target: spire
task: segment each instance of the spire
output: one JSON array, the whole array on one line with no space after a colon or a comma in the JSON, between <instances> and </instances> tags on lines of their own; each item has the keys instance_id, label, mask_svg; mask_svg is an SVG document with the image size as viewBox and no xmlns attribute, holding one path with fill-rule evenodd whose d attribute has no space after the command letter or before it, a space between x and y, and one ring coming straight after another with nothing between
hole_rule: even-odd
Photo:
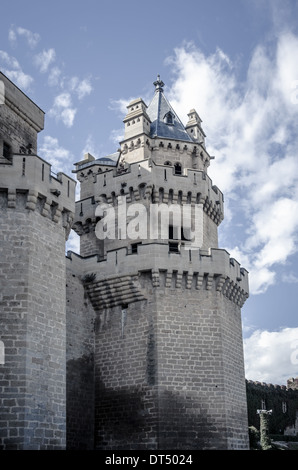
<instances>
[{"instance_id":1,"label":"spire","mask_svg":"<svg viewBox=\"0 0 298 470\"><path fill-rule=\"evenodd\" d=\"M147 113L151 121L150 132L151 137L159 137L185 141L192 141L191 137L189 136L182 123L163 93L164 82L160 79L160 75L158 75L157 80L153 83L155 87L155 94L150 104L147 109Z\"/></svg>"},{"instance_id":2,"label":"spire","mask_svg":"<svg viewBox=\"0 0 298 470\"><path fill-rule=\"evenodd\" d=\"M163 91L164 83L160 78L160 75L157 75L157 80L153 83L155 87L155 91L158 92Z\"/></svg>"}]
</instances>

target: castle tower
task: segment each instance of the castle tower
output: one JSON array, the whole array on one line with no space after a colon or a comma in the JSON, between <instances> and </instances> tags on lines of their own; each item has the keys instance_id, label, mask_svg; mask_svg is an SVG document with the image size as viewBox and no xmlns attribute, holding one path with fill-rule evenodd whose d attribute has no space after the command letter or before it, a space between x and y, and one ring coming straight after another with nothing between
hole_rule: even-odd
<instances>
[{"instance_id":1,"label":"castle tower","mask_svg":"<svg viewBox=\"0 0 298 470\"><path fill-rule=\"evenodd\" d=\"M43 129L45 113L0 72L1 95L0 108L0 315L0 338L3 351L0 363L1 404L0 423L1 429L0 448L9 450L46 449L64 449L66 441L66 302L65 277L65 242L70 230L74 213L75 181L62 173L54 174L49 164L37 155L37 134Z\"/></svg>"},{"instance_id":2,"label":"castle tower","mask_svg":"<svg viewBox=\"0 0 298 470\"><path fill-rule=\"evenodd\" d=\"M117 153L97 160L87 155L85 160L76 163L75 173L81 184L81 200L77 202L74 228L81 237L81 257L72 256L74 264L79 264L87 293L96 312L95 329L95 444L96 449L248 449L247 413L240 309L248 296L248 272L224 250L218 248L217 228L223 219L223 195L206 173L211 159L205 147L205 136L196 110L190 110L188 125L184 126L164 95L164 85L158 76L153 97L149 107L140 98L129 103L125 124L124 138Z\"/></svg>"}]
</instances>

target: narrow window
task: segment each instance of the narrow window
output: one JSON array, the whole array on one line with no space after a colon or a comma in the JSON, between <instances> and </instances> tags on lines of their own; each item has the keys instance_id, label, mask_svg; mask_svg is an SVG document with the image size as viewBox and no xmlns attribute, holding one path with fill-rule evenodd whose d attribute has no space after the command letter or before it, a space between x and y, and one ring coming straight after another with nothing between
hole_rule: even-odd
<instances>
[{"instance_id":1,"label":"narrow window","mask_svg":"<svg viewBox=\"0 0 298 470\"><path fill-rule=\"evenodd\" d=\"M131 245L131 253L133 254L137 254L138 252L138 245L139 247L140 243L134 243L132 244Z\"/></svg>"},{"instance_id":2,"label":"narrow window","mask_svg":"<svg viewBox=\"0 0 298 470\"><path fill-rule=\"evenodd\" d=\"M67 195L69 198L70 192L70 182L68 179L67 190Z\"/></svg>"},{"instance_id":3,"label":"narrow window","mask_svg":"<svg viewBox=\"0 0 298 470\"><path fill-rule=\"evenodd\" d=\"M159 188L159 203L162 203L164 198L164 190L163 188Z\"/></svg>"},{"instance_id":4,"label":"narrow window","mask_svg":"<svg viewBox=\"0 0 298 470\"><path fill-rule=\"evenodd\" d=\"M44 164L42 164L42 181L44 181Z\"/></svg>"},{"instance_id":5,"label":"narrow window","mask_svg":"<svg viewBox=\"0 0 298 470\"><path fill-rule=\"evenodd\" d=\"M22 176L25 176L25 170L26 160L24 156L22 163Z\"/></svg>"},{"instance_id":6,"label":"narrow window","mask_svg":"<svg viewBox=\"0 0 298 470\"><path fill-rule=\"evenodd\" d=\"M180 163L176 163L174 166L174 174L177 175L181 175L182 173L182 168Z\"/></svg>"},{"instance_id":7,"label":"narrow window","mask_svg":"<svg viewBox=\"0 0 298 470\"><path fill-rule=\"evenodd\" d=\"M7 159L10 159L11 153L11 149L10 145L5 142L3 144L3 157Z\"/></svg>"},{"instance_id":8,"label":"narrow window","mask_svg":"<svg viewBox=\"0 0 298 470\"><path fill-rule=\"evenodd\" d=\"M169 252L172 253L177 253L178 255L179 251L179 246L178 242L169 242Z\"/></svg>"}]
</instances>

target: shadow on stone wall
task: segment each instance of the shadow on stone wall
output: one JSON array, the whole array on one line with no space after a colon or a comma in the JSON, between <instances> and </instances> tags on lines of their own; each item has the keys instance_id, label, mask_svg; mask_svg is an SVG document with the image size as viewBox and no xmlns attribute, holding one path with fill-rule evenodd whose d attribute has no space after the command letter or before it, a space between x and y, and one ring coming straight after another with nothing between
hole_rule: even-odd
<instances>
[{"instance_id":1,"label":"shadow on stone wall","mask_svg":"<svg viewBox=\"0 0 298 470\"><path fill-rule=\"evenodd\" d=\"M85 355L80 358L67 361L67 449L93 450L94 446L94 354Z\"/></svg>"}]
</instances>

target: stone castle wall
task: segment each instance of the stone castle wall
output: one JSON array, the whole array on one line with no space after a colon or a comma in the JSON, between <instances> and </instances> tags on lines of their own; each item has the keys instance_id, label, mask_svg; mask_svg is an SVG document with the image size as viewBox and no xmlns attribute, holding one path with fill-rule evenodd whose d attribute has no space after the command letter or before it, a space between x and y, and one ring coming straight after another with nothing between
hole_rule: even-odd
<instances>
[{"instance_id":1,"label":"stone castle wall","mask_svg":"<svg viewBox=\"0 0 298 470\"><path fill-rule=\"evenodd\" d=\"M145 300L104 308L98 317L95 342L96 416L96 445L98 449L237 449L247 448L245 387L240 314L240 308L214 290L208 291L205 287L198 291L194 286L188 290L185 285L178 290L174 287L166 287L166 275L160 275L158 287L150 272L143 272L138 279L139 289L146 296Z\"/></svg>"},{"instance_id":2,"label":"stone castle wall","mask_svg":"<svg viewBox=\"0 0 298 470\"><path fill-rule=\"evenodd\" d=\"M218 249L217 228L223 218L223 195L206 174L210 159L203 143L187 137L188 146L176 139L149 138L150 121L134 120L139 100L129 107L124 141L120 144L123 160L119 167L109 170L89 156L87 162L76 164L77 177L81 183L81 200L76 203L76 213L73 227L81 237L81 256L69 253L65 259L65 241L73 224L75 182L62 173L54 175L49 164L37 155L37 134L43 127L43 112L5 77L0 73L5 92L0 115L0 232L1 330L0 386L3 393L3 411L0 418L0 448L5 449L137 449L244 449L248 447L246 406L240 310L248 295L248 273L224 250ZM136 247L124 236L102 241L97 238L95 230L99 218L95 211L97 205L105 201L120 209L119 195L129 204L140 203L147 209L152 204L198 205L199 239L197 249L188 250L180 233L178 252L169 252L169 231L163 240L152 240L151 235L142 237L142 243ZM193 111L189 129L202 139L199 116ZM117 228L127 229L118 214L116 218ZM144 104L140 113L147 119Z\"/></svg>"},{"instance_id":3,"label":"stone castle wall","mask_svg":"<svg viewBox=\"0 0 298 470\"><path fill-rule=\"evenodd\" d=\"M44 113L6 77L0 73L3 95L0 105L0 232L1 236L0 253L0 339L5 353L0 365L1 413L0 418L0 448L12 450L43 449L64 449L66 444L66 300L65 243L73 221L75 181L61 173L54 176L51 171L51 165L36 155L37 147L37 133L43 128Z\"/></svg>"},{"instance_id":4,"label":"stone castle wall","mask_svg":"<svg viewBox=\"0 0 298 470\"><path fill-rule=\"evenodd\" d=\"M0 366L0 381L2 393L1 427L2 431L0 445L1 449L63 449L66 441L66 424L65 337L66 333L65 314L65 273L64 250L65 231L62 224L55 224L50 220L33 211L25 213L25 197L21 193L17 198L17 207L13 209L1 208L0 228L1 236L0 254L1 304L1 336L5 349L5 363Z\"/></svg>"},{"instance_id":5,"label":"stone castle wall","mask_svg":"<svg viewBox=\"0 0 298 470\"><path fill-rule=\"evenodd\" d=\"M94 448L94 343L95 314L89 298L85 290L80 269L80 262L73 266L71 258L66 257L66 315L66 379L67 387L66 391L67 409L67 448L70 450L76 449L89 450Z\"/></svg>"}]
</instances>

